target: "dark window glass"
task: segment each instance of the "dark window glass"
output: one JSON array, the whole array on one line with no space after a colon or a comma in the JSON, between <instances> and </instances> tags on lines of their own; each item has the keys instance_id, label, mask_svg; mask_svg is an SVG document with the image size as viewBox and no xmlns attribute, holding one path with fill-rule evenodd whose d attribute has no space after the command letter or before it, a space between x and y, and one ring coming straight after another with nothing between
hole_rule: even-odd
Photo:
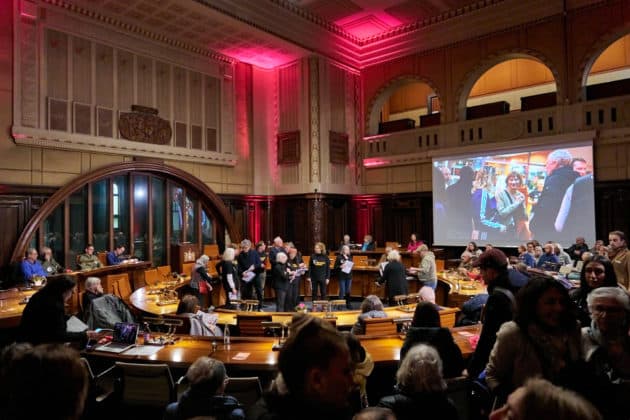
<instances>
[{"instance_id":1,"label":"dark window glass","mask_svg":"<svg viewBox=\"0 0 630 420\"><path fill-rule=\"evenodd\" d=\"M129 187L128 176L115 176L113 182L113 192L112 219L114 235L114 245L124 245L129 247Z\"/></svg>"},{"instance_id":2,"label":"dark window glass","mask_svg":"<svg viewBox=\"0 0 630 420\"><path fill-rule=\"evenodd\" d=\"M68 265L69 262L65 262L64 241L64 203L55 209L46 219L43 224L44 234L43 236L44 240L44 246L47 246L51 248L54 259L62 265ZM70 266L74 266L74 264L70 264Z\"/></svg>"},{"instance_id":3,"label":"dark window glass","mask_svg":"<svg viewBox=\"0 0 630 420\"><path fill-rule=\"evenodd\" d=\"M70 246L69 252L71 259L76 260L76 255L83 253L88 242L86 239L87 228L86 230L87 210L87 186L69 196L69 224ZM102 251L102 249L97 249L97 251Z\"/></svg>"},{"instance_id":4,"label":"dark window glass","mask_svg":"<svg viewBox=\"0 0 630 420\"><path fill-rule=\"evenodd\" d=\"M206 212L202 210L201 217L201 224L202 244L210 244L214 243L213 226L213 220L208 216Z\"/></svg>"},{"instance_id":5,"label":"dark window glass","mask_svg":"<svg viewBox=\"0 0 630 420\"><path fill-rule=\"evenodd\" d=\"M132 234L134 246L133 256L143 261L148 259L147 239L148 237L148 176L134 176L133 181L134 195L133 193L134 205L134 213L133 234Z\"/></svg>"},{"instance_id":6,"label":"dark window glass","mask_svg":"<svg viewBox=\"0 0 630 420\"><path fill-rule=\"evenodd\" d=\"M153 264L156 266L164 265L166 262L166 248L167 242L165 241L166 223L166 215L165 184L164 180L157 178L152 178L152 200L153 236Z\"/></svg>"},{"instance_id":7,"label":"dark window glass","mask_svg":"<svg viewBox=\"0 0 630 420\"><path fill-rule=\"evenodd\" d=\"M108 180L102 180L92 184L93 238L92 242L96 250L107 250L109 247L109 223L110 219L109 214L109 207Z\"/></svg>"}]
</instances>

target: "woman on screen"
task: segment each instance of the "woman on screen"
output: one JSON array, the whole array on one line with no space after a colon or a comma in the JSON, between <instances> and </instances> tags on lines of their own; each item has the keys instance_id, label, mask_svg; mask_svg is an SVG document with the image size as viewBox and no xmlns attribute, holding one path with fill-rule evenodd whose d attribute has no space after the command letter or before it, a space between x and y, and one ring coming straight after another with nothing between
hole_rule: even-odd
<instances>
[{"instance_id":1,"label":"woman on screen","mask_svg":"<svg viewBox=\"0 0 630 420\"><path fill-rule=\"evenodd\" d=\"M528 220L525 208L525 196L520 190L523 186L523 179L521 175L513 170L506 178L506 188L496 196L496 202L499 219L506 227L506 234L522 240L527 240L530 236L528 225Z\"/></svg>"},{"instance_id":2,"label":"woman on screen","mask_svg":"<svg viewBox=\"0 0 630 420\"><path fill-rule=\"evenodd\" d=\"M498 221L499 217L497 209L497 202L494 196L496 188L496 176L492 167L485 167L478 172L475 183L476 190L472 194L470 204L472 208L474 228L473 239L488 240L499 237L506 232L506 225Z\"/></svg>"}]
</instances>

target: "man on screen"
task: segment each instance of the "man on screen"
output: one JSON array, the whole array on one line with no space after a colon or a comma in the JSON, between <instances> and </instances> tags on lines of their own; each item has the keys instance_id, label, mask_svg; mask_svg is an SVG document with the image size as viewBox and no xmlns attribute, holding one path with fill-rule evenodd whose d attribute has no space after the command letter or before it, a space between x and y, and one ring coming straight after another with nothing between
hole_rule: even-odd
<instances>
[{"instance_id":1,"label":"man on screen","mask_svg":"<svg viewBox=\"0 0 630 420\"><path fill-rule=\"evenodd\" d=\"M573 160L571 154L565 149L558 149L549 154L545 165L546 177L543 189L536 205L532 210L532 214L530 220L530 228L534 236L539 238L544 235L548 236L553 234L556 230L554 225L561 205L562 200L568 187L574 182L578 175L571 166Z\"/></svg>"},{"instance_id":2,"label":"man on screen","mask_svg":"<svg viewBox=\"0 0 630 420\"><path fill-rule=\"evenodd\" d=\"M587 163L585 159L581 158L577 157L579 158L574 158L572 162L572 169L580 175L578 176L585 176L587 173Z\"/></svg>"}]
</instances>

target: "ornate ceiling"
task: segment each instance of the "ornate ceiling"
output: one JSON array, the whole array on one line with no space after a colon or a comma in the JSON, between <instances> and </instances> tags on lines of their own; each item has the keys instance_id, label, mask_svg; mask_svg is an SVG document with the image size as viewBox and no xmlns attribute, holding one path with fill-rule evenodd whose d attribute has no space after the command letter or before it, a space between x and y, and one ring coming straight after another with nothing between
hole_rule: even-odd
<instances>
[{"instance_id":1,"label":"ornate ceiling","mask_svg":"<svg viewBox=\"0 0 630 420\"><path fill-rule=\"evenodd\" d=\"M351 68L360 69L377 63L439 47L462 40L553 16L563 12L563 0L265 0L40 0L41 3L58 6L90 18L170 44L209 55L227 61L241 61L265 68L273 68L314 53L323 55ZM566 0L567 8L580 7L599 0Z\"/></svg>"}]
</instances>

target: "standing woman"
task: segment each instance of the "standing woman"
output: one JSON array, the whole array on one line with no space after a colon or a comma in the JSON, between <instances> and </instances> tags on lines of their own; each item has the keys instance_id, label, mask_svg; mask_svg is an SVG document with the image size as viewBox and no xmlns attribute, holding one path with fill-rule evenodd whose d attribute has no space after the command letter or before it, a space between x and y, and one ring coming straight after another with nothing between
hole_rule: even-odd
<instances>
[{"instance_id":1,"label":"standing woman","mask_svg":"<svg viewBox=\"0 0 630 420\"><path fill-rule=\"evenodd\" d=\"M338 274L339 284L339 299L346 299L346 308L351 309L350 296L352 280L352 256L348 245L343 245L340 253L336 258L334 267Z\"/></svg>"},{"instance_id":2,"label":"standing woman","mask_svg":"<svg viewBox=\"0 0 630 420\"><path fill-rule=\"evenodd\" d=\"M327 299L326 288L329 283L330 275L330 261L326 253L326 249L324 244L320 242L315 243L314 252L311 256L309 264L309 279L312 283L312 299L313 301L317 300L318 292L317 293L319 287L321 299Z\"/></svg>"},{"instance_id":3,"label":"standing woman","mask_svg":"<svg viewBox=\"0 0 630 420\"><path fill-rule=\"evenodd\" d=\"M212 288L211 283L212 279L207 272L207 265L209 261L209 257L206 255L202 255L195 263L192 272L190 287L200 303L203 307L207 307L206 303L210 303L211 299L209 299Z\"/></svg>"},{"instance_id":4,"label":"standing woman","mask_svg":"<svg viewBox=\"0 0 630 420\"><path fill-rule=\"evenodd\" d=\"M231 299L238 299L238 291L239 283L237 266L234 264L235 260L235 252L234 248L229 247L225 249L221 260L216 266L217 271L221 278L221 282L226 294L226 306L231 308Z\"/></svg>"},{"instance_id":5,"label":"standing woman","mask_svg":"<svg viewBox=\"0 0 630 420\"><path fill-rule=\"evenodd\" d=\"M258 258L260 262L259 266L255 268L256 276L253 281L255 290L259 301L259 311L263 310L264 295L264 291L266 275L266 262L268 257L266 251L266 245L263 240L257 243L256 249L256 253Z\"/></svg>"},{"instance_id":6,"label":"standing woman","mask_svg":"<svg viewBox=\"0 0 630 420\"><path fill-rule=\"evenodd\" d=\"M285 253L280 252L276 254L276 260L273 265L272 270L272 281L276 296L276 311L281 312L288 312L292 310L287 303L287 292L291 278L291 271L287 265L288 257Z\"/></svg>"},{"instance_id":7,"label":"standing woman","mask_svg":"<svg viewBox=\"0 0 630 420\"><path fill-rule=\"evenodd\" d=\"M406 277L405 268L401 262L401 258L399 252L393 249L387 256L388 263L385 267L381 278L377 282L379 286L380 286L387 282L388 288L388 297L390 306L395 306L396 304L394 297L398 295L404 295L408 294L408 289Z\"/></svg>"},{"instance_id":8,"label":"standing woman","mask_svg":"<svg viewBox=\"0 0 630 420\"><path fill-rule=\"evenodd\" d=\"M293 243L289 243L288 267L292 273L292 277L290 280L288 288L286 301L287 311L291 311L299 304L300 296L301 279L305 266L301 255Z\"/></svg>"}]
</instances>

